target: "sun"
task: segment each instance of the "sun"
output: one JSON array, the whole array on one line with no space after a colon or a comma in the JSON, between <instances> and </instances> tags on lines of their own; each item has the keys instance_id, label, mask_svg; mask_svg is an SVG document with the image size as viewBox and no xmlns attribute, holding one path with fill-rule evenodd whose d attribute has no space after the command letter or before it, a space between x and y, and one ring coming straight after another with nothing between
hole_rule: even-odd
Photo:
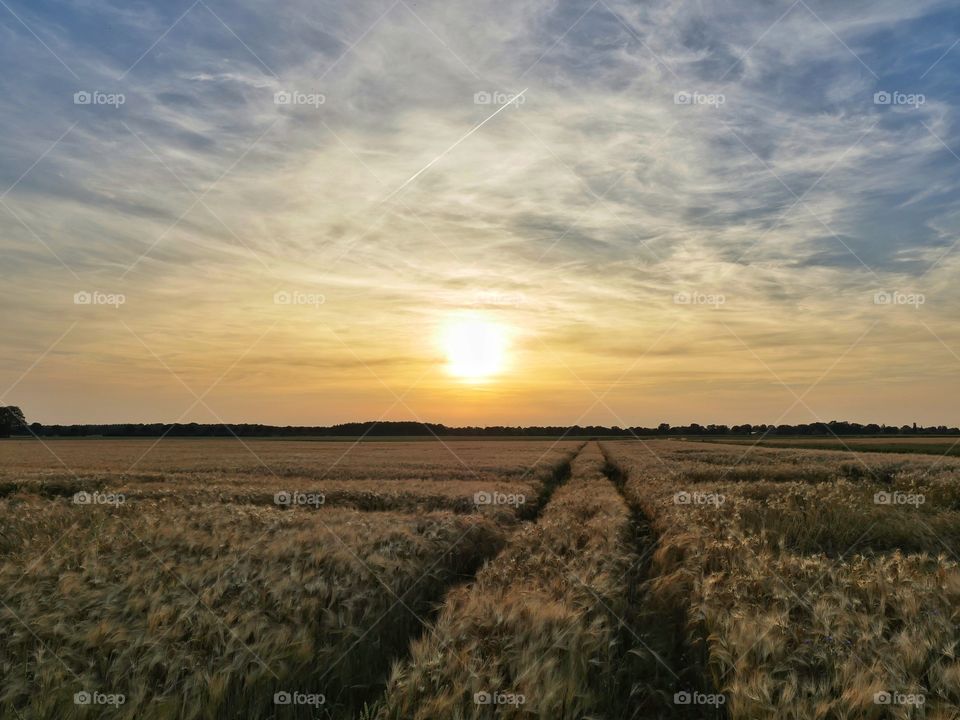
<instances>
[{"instance_id":1,"label":"sun","mask_svg":"<svg viewBox=\"0 0 960 720\"><path fill-rule=\"evenodd\" d=\"M450 375L471 382L486 382L504 370L506 364L509 341L507 329L502 325L475 314L452 317L444 328L442 342L448 363L447 370Z\"/></svg>"}]
</instances>

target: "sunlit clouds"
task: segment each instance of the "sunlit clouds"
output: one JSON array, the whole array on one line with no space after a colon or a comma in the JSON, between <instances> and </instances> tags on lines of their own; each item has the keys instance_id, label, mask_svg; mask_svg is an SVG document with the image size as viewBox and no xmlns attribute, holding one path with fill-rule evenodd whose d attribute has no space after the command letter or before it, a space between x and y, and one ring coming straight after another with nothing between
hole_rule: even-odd
<instances>
[{"instance_id":1,"label":"sunlit clouds","mask_svg":"<svg viewBox=\"0 0 960 720\"><path fill-rule=\"evenodd\" d=\"M951 422L960 358L956 288L960 135L956 128L956 10L947 2L748 2L214 3L121 7L96 0L54 12L20 1L1 11L0 167L3 336L0 389L38 421L224 420L296 424L384 418L470 423L804 422L814 420ZM77 292L123 295L123 304L75 304Z\"/></svg>"}]
</instances>

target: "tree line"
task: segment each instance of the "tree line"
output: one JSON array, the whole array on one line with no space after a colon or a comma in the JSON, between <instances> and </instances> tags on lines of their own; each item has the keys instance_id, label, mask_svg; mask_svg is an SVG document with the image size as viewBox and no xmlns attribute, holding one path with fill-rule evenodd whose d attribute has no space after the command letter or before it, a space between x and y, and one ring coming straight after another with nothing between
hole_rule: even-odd
<instances>
[{"instance_id":1,"label":"tree line","mask_svg":"<svg viewBox=\"0 0 960 720\"><path fill-rule=\"evenodd\" d=\"M20 407L0 407L0 436L73 437L101 436L106 437L312 437L388 437L392 436L487 437L525 436L534 437L583 436L721 436L778 435L801 436L902 435L960 435L960 428L941 425L936 426L865 424L843 421L818 422L806 424L781 424L701 425L697 423L675 426L663 423L655 427L583 426L473 426L451 427L443 424L406 421L372 421L347 423L328 426L281 426L257 424L141 423L46 425L35 422L28 424Z\"/></svg>"}]
</instances>

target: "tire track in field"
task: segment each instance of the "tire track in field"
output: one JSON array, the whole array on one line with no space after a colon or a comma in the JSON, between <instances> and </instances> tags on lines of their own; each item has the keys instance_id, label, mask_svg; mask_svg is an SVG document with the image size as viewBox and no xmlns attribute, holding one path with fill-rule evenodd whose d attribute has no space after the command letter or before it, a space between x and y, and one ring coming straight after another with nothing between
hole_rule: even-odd
<instances>
[{"instance_id":1,"label":"tire track in field","mask_svg":"<svg viewBox=\"0 0 960 720\"><path fill-rule=\"evenodd\" d=\"M695 692L704 695L716 694L706 670L708 659L704 642L697 647L690 645L688 632L689 618L683 606L670 606L658 600L653 590L657 577L652 574L651 561L659 543L659 538L649 518L623 489L629 477L604 446L599 444L605 459L604 473L617 490L630 510L632 518L632 535L638 558L638 566L630 579L631 615L625 619L623 642L632 646L628 665L635 681L625 690L634 699L633 711L624 718L641 720L656 719L722 720L728 717L725 707L699 705L688 701Z\"/></svg>"},{"instance_id":2,"label":"tire track in field","mask_svg":"<svg viewBox=\"0 0 960 720\"><path fill-rule=\"evenodd\" d=\"M587 444L583 443L565 459L554 467L549 476L545 477L538 491L536 501L532 506L525 505L518 510L518 518L524 522L536 522L539 518L548 504L554 492L562 485L570 480L573 462Z\"/></svg>"},{"instance_id":3,"label":"tire track in field","mask_svg":"<svg viewBox=\"0 0 960 720\"><path fill-rule=\"evenodd\" d=\"M478 720L490 718L537 718L541 720L617 720L636 716L629 690L633 678L628 650L635 645L625 643L626 624L623 618L630 613L628 589L634 585L629 579L637 566L629 507L604 472L605 459L596 441L584 444L570 460L569 474L539 511L535 522L525 523L502 552L483 568L473 582L448 593L437 621L412 645L409 659L395 668L380 717L392 720L434 720L444 717ZM475 700L497 695L526 698L518 705Z\"/></svg>"},{"instance_id":4,"label":"tire track in field","mask_svg":"<svg viewBox=\"0 0 960 720\"><path fill-rule=\"evenodd\" d=\"M555 491L570 480L572 463L588 443L584 442L558 462L542 477L534 501L517 507L515 522L519 523L508 533L508 539L522 531L524 527L535 525L549 503ZM425 616L426 623L419 625L416 631L410 633L410 642L427 639L433 631L435 623L448 595L456 591L470 588L476 580L477 572L486 564L495 560L504 549L498 551L485 558L481 564L462 575L458 581L447 586L444 592L437 598L434 607ZM383 701L384 686L381 682L379 691L369 693L361 708L357 708L357 720L378 720L383 717L384 708ZM396 665L409 660L409 642L407 649L398 655L393 655L392 662ZM338 720L347 720L345 716Z\"/></svg>"}]
</instances>

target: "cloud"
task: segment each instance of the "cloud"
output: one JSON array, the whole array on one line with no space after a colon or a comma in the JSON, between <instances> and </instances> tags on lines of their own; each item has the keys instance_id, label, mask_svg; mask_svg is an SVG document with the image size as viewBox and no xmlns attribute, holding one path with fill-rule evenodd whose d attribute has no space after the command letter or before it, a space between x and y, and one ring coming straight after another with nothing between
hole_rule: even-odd
<instances>
[{"instance_id":1,"label":"cloud","mask_svg":"<svg viewBox=\"0 0 960 720\"><path fill-rule=\"evenodd\" d=\"M883 286L941 292L954 265L960 142L953 128L957 93L950 83L960 52L950 53L943 20L953 11L943 2L762 3L622 2L312 3L163 6L139 12L91 0L57 15L17 1L12 8L47 45L47 49L8 13L0 27L5 74L0 95L0 190L17 184L4 198L5 335L18 338L1 367L13 379L76 310L63 304L81 282L126 292L139 327L156 327L155 342L214 378L232 356L256 340L263 323L279 322L278 352L263 360L263 384L278 365L308 384L311 352L325 355L312 366L356 377L354 363L339 345L319 347L286 330L306 322L271 305L276 288L315 290L328 298L317 326L347 331L362 356L432 359L421 339L443 318L485 291L523 292L525 304L496 311L521 329L523 350L548 367L551 353L578 358L576 371L613 379L643 339L679 323L684 333L664 351L702 365L685 380L724 382L714 352L748 366L754 359L725 340L720 318L729 319L758 352L789 346L800 354L805 375L821 373L881 312L868 298ZM77 315L85 330L74 349L82 355L126 333L110 316ZM712 314L673 303L676 292L723 294L729 302ZM123 105L74 105L77 91L123 93ZM942 294L925 308L933 325L956 314L955 297ZM182 341L181 327L191 327L210 341L203 350ZM878 91L915 97L877 105ZM902 345L902 363L920 362L915 347ZM522 101L498 111L498 103L522 90ZM82 366L91 377L107 372L91 360ZM117 418L143 414L120 403ZM773 331L769 322L791 322L789 332Z\"/></svg>"}]
</instances>

